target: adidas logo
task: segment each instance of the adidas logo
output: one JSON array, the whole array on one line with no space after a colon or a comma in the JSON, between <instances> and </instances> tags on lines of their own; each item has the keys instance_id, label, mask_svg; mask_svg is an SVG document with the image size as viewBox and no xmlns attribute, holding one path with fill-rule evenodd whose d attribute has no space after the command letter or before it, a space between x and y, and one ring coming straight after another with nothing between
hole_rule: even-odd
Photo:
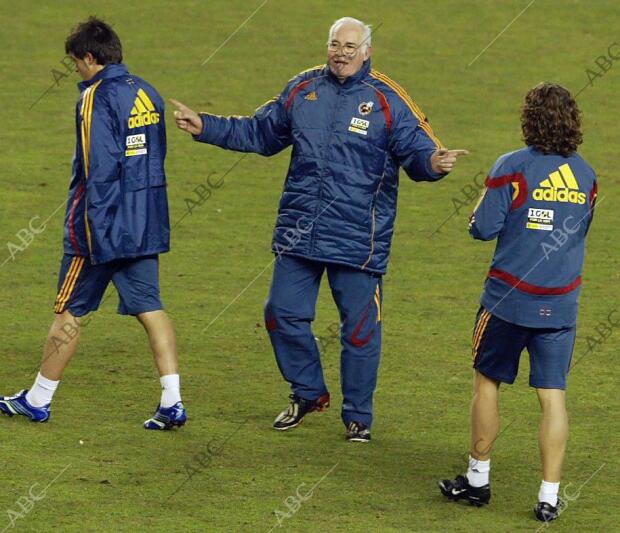
<instances>
[{"instance_id":1,"label":"adidas logo","mask_svg":"<svg viewBox=\"0 0 620 533\"><path fill-rule=\"evenodd\" d=\"M312 101L316 101L318 98L316 91L312 91L305 96L304 99Z\"/></svg>"},{"instance_id":2,"label":"adidas logo","mask_svg":"<svg viewBox=\"0 0 620 533\"><path fill-rule=\"evenodd\" d=\"M159 113L155 112L155 107L146 93L143 89L139 89L130 113L131 115L128 121L128 126L130 129L159 123L160 118Z\"/></svg>"},{"instance_id":3,"label":"adidas logo","mask_svg":"<svg viewBox=\"0 0 620 533\"><path fill-rule=\"evenodd\" d=\"M579 185L569 165L563 163L556 172L549 173L549 178L540 182L539 187L533 191L532 196L534 200L538 200L564 202L579 204L586 204L586 194L579 191Z\"/></svg>"}]
</instances>

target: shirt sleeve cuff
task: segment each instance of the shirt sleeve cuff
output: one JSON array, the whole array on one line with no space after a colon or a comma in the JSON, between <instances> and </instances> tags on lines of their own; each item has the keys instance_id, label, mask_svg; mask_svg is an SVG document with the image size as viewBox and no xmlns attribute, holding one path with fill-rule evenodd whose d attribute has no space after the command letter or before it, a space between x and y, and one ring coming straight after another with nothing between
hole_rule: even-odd
<instances>
[{"instance_id":1,"label":"shirt sleeve cuff","mask_svg":"<svg viewBox=\"0 0 620 533\"><path fill-rule=\"evenodd\" d=\"M209 115L206 113L199 113L202 123L202 130L198 135L191 135L195 141L204 142L209 142L208 133L209 129L207 128L207 124Z\"/></svg>"},{"instance_id":2,"label":"shirt sleeve cuff","mask_svg":"<svg viewBox=\"0 0 620 533\"><path fill-rule=\"evenodd\" d=\"M437 173L433 171L432 164L432 157L435 151L436 150L432 150L429 154L425 161L425 169L428 176L432 178L432 180L438 180L446 176L449 173Z\"/></svg>"}]
</instances>

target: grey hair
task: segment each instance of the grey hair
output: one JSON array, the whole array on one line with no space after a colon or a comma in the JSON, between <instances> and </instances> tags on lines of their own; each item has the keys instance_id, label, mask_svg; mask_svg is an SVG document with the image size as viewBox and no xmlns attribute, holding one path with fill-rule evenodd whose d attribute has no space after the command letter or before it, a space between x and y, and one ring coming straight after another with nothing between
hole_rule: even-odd
<instances>
[{"instance_id":1,"label":"grey hair","mask_svg":"<svg viewBox=\"0 0 620 533\"><path fill-rule=\"evenodd\" d=\"M360 47L363 52L366 52L371 45L371 37L372 33L371 26L357 19L350 17L342 17L334 22L329 31L328 40L328 45L335 33L345 24L355 24L362 30L362 39Z\"/></svg>"}]
</instances>

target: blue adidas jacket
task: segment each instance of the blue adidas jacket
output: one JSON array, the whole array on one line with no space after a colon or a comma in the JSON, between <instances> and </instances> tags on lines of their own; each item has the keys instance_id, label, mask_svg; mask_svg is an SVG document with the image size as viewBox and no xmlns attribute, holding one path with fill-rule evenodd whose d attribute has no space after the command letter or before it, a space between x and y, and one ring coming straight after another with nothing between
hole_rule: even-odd
<instances>
[{"instance_id":1,"label":"blue adidas jacket","mask_svg":"<svg viewBox=\"0 0 620 533\"><path fill-rule=\"evenodd\" d=\"M576 153L568 157L551 154L546 155L531 146L505 155L498 159L485 182L486 188L470 220L470 233L474 238L484 240L499 239L480 303L494 315L506 321L528 327L539 328L560 328L573 326L576 322L586 235L592 219L597 192L596 176L591 167Z\"/></svg>"},{"instance_id":2,"label":"blue adidas jacket","mask_svg":"<svg viewBox=\"0 0 620 533\"><path fill-rule=\"evenodd\" d=\"M223 117L202 113L203 132L194 139L232 150L257 153L267 156L275 154L292 145L292 153L273 236L273 251L328 263L338 263L381 274L386 270L395 221L399 166L415 181L434 181L446 175L432 172L430 155L441 146L424 115L403 89L386 76L372 69L368 59L357 74L340 84L327 65L310 69L291 79L281 94L265 104L251 117Z\"/></svg>"},{"instance_id":3,"label":"blue adidas jacket","mask_svg":"<svg viewBox=\"0 0 620 533\"><path fill-rule=\"evenodd\" d=\"M66 254L89 257L93 264L104 263L119 258L138 257L166 252L169 248L169 224L164 161L166 153L166 140L163 101L154 88L143 80L130 74L124 64L112 64L107 66L92 79L78 84L81 94L76 107L76 122L77 140L64 227L64 250Z\"/></svg>"}]
</instances>

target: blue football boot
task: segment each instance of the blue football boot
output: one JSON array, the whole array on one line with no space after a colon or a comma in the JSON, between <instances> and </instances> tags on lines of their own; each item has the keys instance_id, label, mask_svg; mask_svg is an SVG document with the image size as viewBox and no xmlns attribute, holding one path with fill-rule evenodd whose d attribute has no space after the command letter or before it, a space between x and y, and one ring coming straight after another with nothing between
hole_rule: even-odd
<instances>
[{"instance_id":1,"label":"blue football boot","mask_svg":"<svg viewBox=\"0 0 620 533\"><path fill-rule=\"evenodd\" d=\"M144 428L150 430L168 430L174 427L180 427L184 425L187 419L186 411L182 402L178 402L171 407L165 409L159 405L153 417L144 422Z\"/></svg>"},{"instance_id":2,"label":"blue football boot","mask_svg":"<svg viewBox=\"0 0 620 533\"><path fill-rule=\"evenodd\" d=\"M10 416L17 415L27 416L32 422L48 422L50 415L50 403L42 407L35 407L29 404L26 399L27 389L25 389L11 397L0 397L0 413Z\"/></svg>"}]
</instances>

